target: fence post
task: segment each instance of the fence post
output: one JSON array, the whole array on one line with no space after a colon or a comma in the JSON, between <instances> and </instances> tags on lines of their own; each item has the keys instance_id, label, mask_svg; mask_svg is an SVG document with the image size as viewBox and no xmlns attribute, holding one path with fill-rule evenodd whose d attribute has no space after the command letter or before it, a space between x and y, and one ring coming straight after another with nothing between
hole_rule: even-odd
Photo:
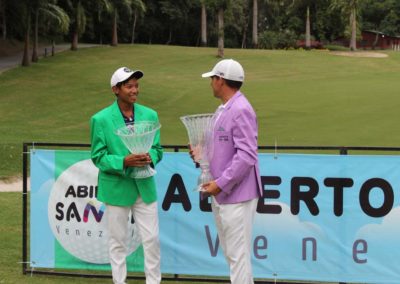
<instances>
[{"instance_id":1,"label":"fence post","mask_svg":"<svg viewBox=\"0 0 400 284\"><path fill-rule=\"evenodd\" d=\"M51 50L51 56L54 56L55 54L55 43L56 42L52 41L52 50L51 48L52 52Z\"/></svg>"},{"instance_id":2,"label":"fence post","mask_svg":"<svg viewBox=\"0 0 400 284\"><path fill-rule=\"evenodd\" d=\"M27 143L23 143L23 154L22 158L23 166L22 164L23 171L23 175L22 202L23 206L22 215L22 273L26 275L27 269L27 247L28 249L27 241L28 243L27 236L27 226L28 210L27 206L28 202L27 194L28 190L27 187L28 171L27 166L28 168L28 145Z\"/></svg>"},{"instance_id":3,"label":"fence post","mask_svg":"<svg viewBox=\"0 0 400 284\"><path fill-rule=\"evenodd\" d=\"M348 149L345 147L340 147L340 155L347 155L348 153ZM339 282L339 284L348 284L345 282Z\"/></svg>"}]
</instances>

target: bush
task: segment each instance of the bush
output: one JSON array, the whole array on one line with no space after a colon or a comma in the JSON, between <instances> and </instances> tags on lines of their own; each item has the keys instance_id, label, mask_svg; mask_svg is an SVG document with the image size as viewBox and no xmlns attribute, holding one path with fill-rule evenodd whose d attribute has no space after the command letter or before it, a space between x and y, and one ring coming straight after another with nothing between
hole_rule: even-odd
<instances>
[{"instance_id":1,"label":"bush","mask_svg":"<svg viewBox=\"0 0 400 284\"><path fill-rule=\"evenodd\" d=\"M278 32L274 31L265 31L259 35L259 47L263 49L282 49L295 48L296 46L296 36L293 32L289 30L285 30L285 31Z\"/></svg>"},{"instance_id":2,"label":"bush","mask_svg":"<svg viewBox=\"0 0 400 284\"><path fill-rule=\"evenodd\" d=\"M311 40L310 43L311 46L309 47L312 49L322 49L324 48L323 44L319 41L315 40ZM296 44L298 48L300 48L307 49L306 45L305 40L298 40Z\"/></svg>"},{"instance_id":3,"label":"bush","mask_svg":"<svg viewBox=\"0 0 400 284\"><path fill-rule=\"evenodd\" d=\"M328 44L330 45L325 45L325 48L331 51L349 51L349 48L341 45Z\"/></svg>"}]
</instances>

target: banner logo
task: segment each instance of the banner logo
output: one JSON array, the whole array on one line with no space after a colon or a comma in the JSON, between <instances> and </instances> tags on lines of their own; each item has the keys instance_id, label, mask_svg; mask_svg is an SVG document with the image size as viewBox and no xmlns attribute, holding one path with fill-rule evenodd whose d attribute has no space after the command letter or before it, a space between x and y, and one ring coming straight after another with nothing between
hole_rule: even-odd
<instances>
[{"instance_id":1,"label":"banner logo","mask_svg":"<svg viewBox=\"0 0 400 284\"><path fill-rule=\"evenodd\" d=\"M67 252L81 260L91 263L100 264L104 264L109 263L106 209L105 205L96 199L97 191L97 181L98 169L93 165L92 161L88 159L76 163L71 166L60 175L55 182L50 194L48 205L48 214L50 227L54 235L60 244ZM128 255L135 251L139 246L141 242L136 226L131 216L128 221Z\"/></svg>"}]
</instances>

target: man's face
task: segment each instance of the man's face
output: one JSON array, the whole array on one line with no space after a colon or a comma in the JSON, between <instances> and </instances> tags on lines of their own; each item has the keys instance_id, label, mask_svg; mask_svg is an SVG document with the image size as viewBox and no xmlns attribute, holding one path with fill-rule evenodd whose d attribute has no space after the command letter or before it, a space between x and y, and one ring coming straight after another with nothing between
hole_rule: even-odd
<instances>
[{"instance_id":1,"label":"man's face","mask_svg":"<svg viewBox=\"0 0 400 284\"><path fill-rule=\"evenodd\" d=\"M135 103L137 99L137 97L139 93L139 86L138 79L132 77L129 81L119 87L113 87L113 90L115 94L117 94L119 100L126 103L131 104Z\"/></svg>"},{"instance_id":2,"label":"man's face","mask_svg":"<svg viewBox=\"0 0 400 284\"><path fill-rule=\"evenodd\" d=\"M211 86L213 91L214 97L219 98L220 98L220 92L222 84L223 83L221 78L217 76L212 76L211 79Z\"/></svg>"}]
</instances>

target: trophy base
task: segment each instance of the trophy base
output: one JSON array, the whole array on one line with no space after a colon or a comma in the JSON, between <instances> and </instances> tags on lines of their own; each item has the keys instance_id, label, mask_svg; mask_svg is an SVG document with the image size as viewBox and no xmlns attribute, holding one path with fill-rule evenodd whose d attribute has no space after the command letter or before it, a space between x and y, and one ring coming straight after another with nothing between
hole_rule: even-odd
<instances>
[{"instance_id":1,"label":"trophy base","mask_svg":"<svg viewBox=\"0 0 400 284\"><path fill-rule=\"evenodd\" d=\"M201 186L213 180L213 178L210 172L208 163L201 163L200 166L201 169L201 173L198 178L197 183L197 187L192 191L205 192L205 189Z\"/></svg>"},{"instance_id":2,"label":"trophy base","mask_svg":"<svg viewBox=\"0 0 400 284\"><path fill-rule=\"evenodd\" d=\"M193 189L193 191L198 192L205 192L206 190L201 186L203 185L198 185L197 187Z\"/></svg>"},{"instance_id":3,"label":"trophy base","mask_svg":"<svg viewBox=\"0 0 400 284\"><path fill-rule=\"evenodd\" d=\"M141 179L150 177L156 174L157 172L152 167L148 166L143 166L145 167L134 167L132 172L130 175L130 177L138 179Z\"/></svg>"}]
</instances>

